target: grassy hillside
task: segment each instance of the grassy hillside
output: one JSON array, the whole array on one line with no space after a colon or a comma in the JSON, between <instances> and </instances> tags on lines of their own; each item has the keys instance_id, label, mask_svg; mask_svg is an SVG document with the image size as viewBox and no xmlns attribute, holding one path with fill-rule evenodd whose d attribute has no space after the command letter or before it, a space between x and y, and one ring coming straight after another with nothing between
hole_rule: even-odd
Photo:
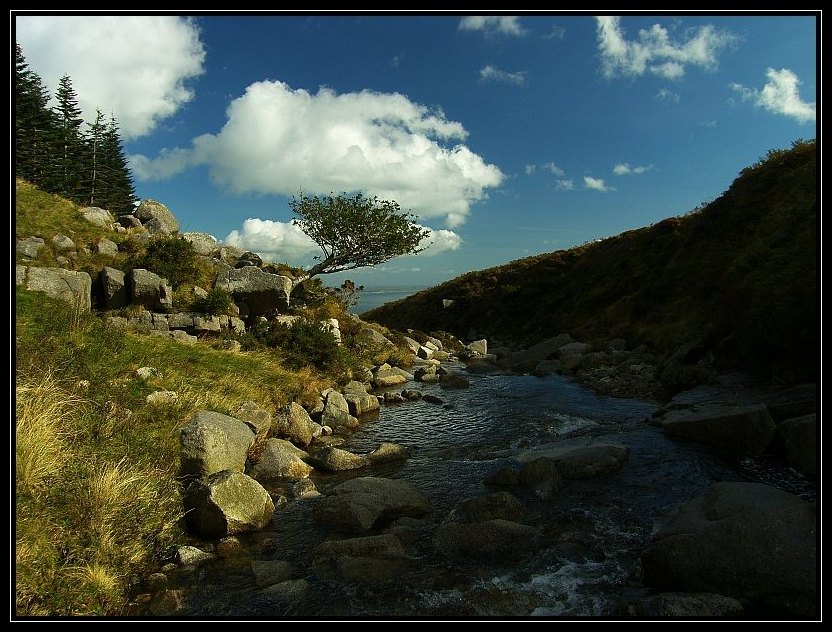
<instances>
[{"instance_id":1,"label":"grassy hillside","mask_svg":"<svg viewBox=\"0 0 832 632\"><path fill-rule=\"evenodd\" d=\"M246 400L270 411L291 401L303 404L315 403L323 389L349 379L355 369L399 353L353 344L361 324L349 319L343 306L331 297L296 312L313 322L334 317L342 321L343 346L313 325L284 330L260 325L239 338L243 351L231 352L220 338L186 345L168 338L126 332L110 326L95 313L79 313L63 302L17 288L15 296L15 614L21 616L117 615L123 613L131 586L149 570L158 570L163 555L173 545L189 541L179 521L183 511L179 480L179 430L196 410L207 409L231 414ZM79 250L104 237L121 242L125 235L86 223L76 205L18 180L16 202L16 236L41 236L47 243L36 260L18 258L18 262L36 266L58 266L58 255L48 242L57 232L70 236L79 248L77 255L59 263L96 275L104 265L126 266L139 251L107 257ZM148 404L147 395L160 390L175 391L178 399L162 404ZM156 367L158 375L143 380L136 372L141 367Z\"/></svg>"},{"instance_id":2,"label":"grassy hillside","mask_svg":"<svg viewBox=\"0 0 832 632\"><path fill-rule=\"evenodd\" d=\"M464 337L471 328L488 337L530 344L565 331L588 342L621 337L632 347L643 344L660 357L669 357L681 344L696 343L713 352L720 367L745 367L784 381L813 379L817 368L816 228L817 224L816 159L815 141L797 141L791 149L772 151L760 162L744 170L722 197L686 215L576 248L522 259L496 268L470 273L402 300L365 313L364 318L394 328L443 329ZM453 307L442 309L442 299L454 299Z\"/></svg>"}]
</instances>

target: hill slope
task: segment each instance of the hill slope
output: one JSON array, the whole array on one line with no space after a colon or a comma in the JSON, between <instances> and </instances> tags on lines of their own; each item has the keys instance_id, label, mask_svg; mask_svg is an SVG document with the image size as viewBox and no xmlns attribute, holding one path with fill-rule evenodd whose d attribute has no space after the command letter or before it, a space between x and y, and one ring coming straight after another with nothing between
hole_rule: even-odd
<instances>
[{"instance_id":1,"label":"hill slope","mask_svg":"<svg viewBox=\"0 0 832 632\"><path fill-rule=\"evenodd\" d=\"M815 141L796 141L790 150L771 150L765 159L744 170L721 197L694 212L588 245L522 259L500 267L474 272L363 314L364 318L397 329L446 330L463 337L472 329L479 335L528 345L565 331L588 342L621 337L632 347L643 344L660 358L667 358L682 345L694 343L704 353L712 352L720 368L743 367L785 381L813 379L817 368L816 226L817 222L816 149ZM442 309L442 299L453 299L453 306Z\"/></svg>"}]
</instances>

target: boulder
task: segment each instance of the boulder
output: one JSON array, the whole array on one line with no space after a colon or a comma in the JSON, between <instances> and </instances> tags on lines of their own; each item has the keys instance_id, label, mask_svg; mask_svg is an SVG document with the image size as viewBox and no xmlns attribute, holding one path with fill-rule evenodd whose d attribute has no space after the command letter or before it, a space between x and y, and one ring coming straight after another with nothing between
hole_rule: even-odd
<instances>
[{"instance_id":1,"label":"boulder","mask_svg":"<svg viewBox=\"0 0 832 632\"><path fill-rule=\"evenodd\" d=\"M267 410L263 409L253 401L245 401L234 412L233 417L242 421L256 434L265 433L271 428L272 422L271 414Z\"/></svg>"},{"instance_id":2,"label":"boulder","mask_svg":"<svg viewBox=\"0 0 832 632\"><path fill-rule=\"evenodd\" d=\"M214 411L198 411L180 431L181 455L181 474L185 476L201 478L223 470L244 471L248 452L256 436L245 423L239 420Z\"/></svg>"},{"instance_id":3,"label":"boulder","mask_svg":"<svg viewBox=\"0 0 832 632\"><path fill-rule=\"evenodd\" d=\"M458 522L473 523L497 519L515 521L523 515L524 511L523 505L511 493L500 491L475 497L461 502L456 506L454 514Z\"/></svg>"},{"instance_id":4,"label":"boulder","mask_svg":"<svg viewBox=\"0 0 832 632\"><path fill-rule=\"evenodd\" d=\"M439 382L441 388L445 389L466 388L470 386L470 382L468 378L455 371L449 371L440 375Z\"/></svg>"},{"instance_id":5,"label":"boulder","mask_svg":"<svg viewBox=\"0 0 832 632\"><path fill-rule=\"evenodd\" d=\"M383 526L391 521L404 516L420 516L430 512L430 504L427 497L407 482L399 480L370 477L360 477L342 483L331 490L331 494L320 500L316 508L315 517L317 521L336 530L350 532L360 532Z\"/></svg>"},{"instance_id":6,"label":"boulder","mask_svg":"<svg viewBox=\"0 0 832 632\"><path fill-rule=\"evenodd\" d=\"M79 210L84 220L95 225L109 229L112 229L115 221L110 212L99 207L86 207Z\"/></svg>"},{"instance_id":7,"label":"boulder","mask_svg":"<svg viewBox=\"0 0 832 632\"><path fill-rule=\"evenodd\" d=\"M421 366L416 368L413 375L415 380L421 382L429 382L436 381L440 378L437 374L437 367L434 365L430 365L426 366Z\"/></svg>"},{"instance_id":8,"label":"boulder","mask_svg":"<svg viewBox=\"0 0 832 632\"><path fill-rule=\"evenodd\" d=\"M817 605L816 506L778 488L759 483L723 482L714 485L701 495L683 504L665 518L655 532L654 541L642 556L645 582L660 591L711 592L735 598L765 611L778 610L802 616L813 616Z\"/></svg>"},{"instance_id":9,"label":"boulder","mask_svg":"<svg viewBox=\"0 0 832 632\"><path fill-rule=\"evenodd\" d=\"M318 546L313 555L313 566L318 574L326 578L333 578L366 584L375 584L398 579L407 561L407 555L399 539L392 534L387 533L379 535L327 541Z\"/></svg>"},{"instance_id":10,"label":"boulder","mask_svg":"<svg viewBox=\"0 0 832 632\"><path fill-rule=\"evenodd\" d=\"M150 379L162 377L160 373L156 368L148 366L144 366L136 369L136 374L138 378L145 381Z\"/></svg>"},{"instance_id":11,"label":"boulder","mask_svg":"<svg viewBox=\"0 0 832 632\"><path fill-rule=\"evenodd\" d=\"M403 338L411 353L417 354L421 346L419 342L414 339L407 336L404 336Z\"/></svg>"},{"instance_id":12,"label":"boulder","mask_svg":"<svg viewBox=\"0 0 832 632\"><path fill-rule=\"evenodd\" d=\"M534 492L536 496L543 500L548 500L554 497L557 493L562 485L562 478L555 462L551 459L544 457L539 457L524 464L519 474L519 480L520 484Z\"/></svg>"},{"instance_id":13,"label":"boulder","mask_svg":"<svg viewBox=\"0 0 832 632\"><path fill-rule=\"evenodd\" d=\"M465 347L472 355L477 356L485 356L487 353L487 347L488 347L486 339L474 340Z\"/></svg>"},{"instance_id":14,"label":"boulder","mask_svg":"<svg viewBox=\"0 0 832 632\"><path fill-rule=\"evenodd\" d=\"M76 246L72 239L67 236L57 232L52 238L51 241L53 247L56 252L61 252L75 250Z\"/></svg>"},{"instance_id":15,"label":"boulder","mask_svg":"<svg viewBox=\"0 0 832 632\"><path fill-rule=\"evenodd\" d=\"M187 488L184 500L188 525L198 535L215 538L260 529L269 524L275 507L270 495L258 482L238 471L224 470L210 475L206 478L195 481Z\"/></svg>"},{"instance_id":16,"label":"boulder","mask_svg":"<svg viewBox=\"0 0 832 632\"><path fill-rule=\"evenodd\" d=\"M394 347L395 345L382 334L371 327L363 327L356 336L356 342L360 344L368 345L372 347Z\"/></svg>"},{"instance_id":17,"label":"boulder","mask_svg":"<svg viewBox=\"0 0 832 632\"><path fill-rule=\"evenodd\" d=\"M148 394L146 397L146 404L149 406L158 406L156 407L172 406L178 402L178 395L176 392L167 390L161 390Z\"/></svg>"},{"instance_id":18,"label":"boulder","mask_svg":"<svg viewBox=\"0 0 832 632\"><path fill-rule=\"evenodd\" d=\"M542 450L538 449L523 453L518 458L525 463L541 457L548 458L554 462L561 476L566 479L576 479L587 478L609 473L620 469L626 462L630 451L626 446L618 444L599 443L587 446L565 447L558 447Z\"/></svg>"},{"instance_id":19,"label":"boulder","mask_svg":"<svg viewBox=\"0 0 832 632\"><path fill-rule=\"evenodd\" d=\"M296 579L294 580L288 580L262 588L259 592L259 594L266 596L270 603L278 602L289 603L293 603L299 601L310 590L310 585L308 581L304 579Z\"/></svg>"},{"instance_id":20,"label":"boulder","mask_svg":"<svg viewBox=\"0 0 832 632\"><path fill-rule=\"evenodd\" d=\"M486 477L483 481L486 485L497 486L516 486L520 484L520 474L518 470L508 467L502 467Z\"/></svg>"},{"instance_id":21,"label":"boulder","mask_svg":"<svg viewBox=\"0 0 832 632\"><path fill-rule=\"evenodd\" d=\"M352 380L343 389L343 394L348 404L349 408L351 414L357 417L365 413L379 409L379 403L377 397L368 393L366 387L360 382Z\"/></svg>"},{"instance_id":22,"label":"boulder","mask_svg":"<svg viewBox=\"0 0 832 632\"><path fill-rule=\"evenodd\" d=\"M179 546L176 551L176 559L179 564L183 566L187 566L196 565L215 559L214 555L210 553L193 546Z\"/></svg>"},{"instance_id":23,"label":"boulder","mask_svg":"<svg viewBox=\"0 0 832 632\"><path fill-rule=\"evenodd\" d=\"M114 242L108 239L100 239L95 245L95 251L99 254L106 256L113 257L118 254L118 245Z\"/></svg>"},{"instance_id":24,"label":"boulder","mask_svg":"<svg viewBox=\"0 0 832 632\"><path fill-rule=\"evenodd\" d=\"M576 342L569 342L558 347L557 351L560 359L562 361L569 357L584 354L589 346L585 343L574 341Z\"/></svg>"},{"instance_id":25,"label":"boulder","mask_svg":"<svg viewBox=\"0 0 832 632\"><path fill-rule=\"evenodd\" d=\"M308 457L307 453L285 440L270 438L265 443L264 449L257 463L248 469L247 474L259 482L263 483L279 480L296 480L308 477L313 469L303 460Z\"/></svg>"},{"instance_id":26,"label":"boulder","mask_svg":"<svg viewBox=\"0 0 832 632\"><path fill-rule=\"evenodd\" d=\"M244 267L249 266L261 267L263 263L262 258L255 253L250 251L246 251L241 255L233 267L240 268Z\"/></svg>"},{"instance_id":27,"label":"boulder","mask_svg":"<svg viewBox=\"0 0 832 632\"><path fill-rule=\"evenodd\" d=\"M410 379L412 379L412 375L397 367L393 367L385 363L376 370L373 375L373 381L376 386L382 388L406 383Z\"/></svg>"},{"instance_id":28,"label":"boulder","mask_svg":"<svg viewBox=\"0 0 832 632\"><path fill-rule=\"evenodd\" d=\"M179 223L171 211L163 204L157 201L150 199L146 199L141 202L135 211L135 215L151 233L173 234L177 232L180 227Z\"/></svg>"},{"instance_id":29,"label":"boulder","mask_svg":"<svg viewBox=\"0 0 832 632\"><path fill-rule=\"evenodd\" d=\"M45 247L45 241L39 237L29 237L29 238L17 240L16 251L29 258L33 259L37 258L41 249Z\"/></svg>"},{"instance_id":30,"label":"boulder","mask_svg":"<svg viewBox=\"0 0 832 632\"><path fill-rule=\"evenodd\" d=\"M105 309L111 310L125 307L128 303L128 298L124 272L111 267L104 267L99 275L100 286L102 290L103 301Z\"/></svg>"},{"instance_id":31,"label":"boulder","mask_svg":"<svg viewBox=\"0 0 832 632\"><path fill-rule=\"evenodd\" d=\"M67 302L79 311L86 312L91 310L91 288L92 284L90 276L85 272L72 271L61 268L49 268L16 266L16 282L27 290L43 292L49 296ZM24 268L23 275L20 274L20 267Z\"/></svg>"},{"instance_id":32,"label":"boulder","mask_svg":"<svg viewBox=\"0 0 832 632\"><path fill-rule=\"evenodd\" d=\"M669 592L650 596L639 600L633 609L633 613L638 616L661 617L736 617L743 613L742 603L736 599L712 593L673 593Z\"/></svg>"},{"instance_id":33,"label":"boulder","mask_svg":"<svg viewBox=\"0 0 832 632\"><path fill-rule=\"evenodd\" d=\"M247 266L239 269L233 269L218 274L216 287L230 293L235 301L241 301L245 303L251 316L257 316L288 305L290 296L293 286L293 281L289 277L267 273L255 266Z\"/></svg>"},{"instance_id":34,"label":"boulder","mask_svg":"<svg viewBox=\"0 0 832 632\"><path fill-rule=\"evenodd\" d=\"M129 214L127 215L121 215L117 217L117 223L121 226L126 229L142 229L142 223L135 215Z\"/></svg>"},{"instance_id":35,"label":"boulder","mask_svg":"<svg viewBox=\"0 0 832 632\"><path fill-rule=\"evenodd\" d=\"M761 404L746 406L706 406L695 412L687 410L671 410L659 423L670 436L730 450L739 454L758 455L767 449L775 435L775 424L766 407Z\"/></svg>"},{"instance_id":36,"label":"boulder","mask_svg":"<svg viewBox=\"0 0 832 632\"><path fill-rule=\"evenodd\" d=\"M127 277L128 281L128 291L131 303L143 306L151 310L164 310L172 307L172 300L173 292L167 281L154 273L144 269L138 268L132 270Z\"/></svg>"},{"instance_id":37,"label":"boulder","mask_svg":"<svg viewBox=\"0 0 832 632\"><path fill-rule=\"evenodd\" d=\"M360 468L370 464L366 456L355 454L337 447L331 446L326 446L312 453L310 459L315 467L323 471L332 472L351 470Z\"/></svg>"},{"instance_id":38,"label":"boulder","mask_svg":"<svg viewBox=\"0 0 832 632\"><path fill-rule=\"evenodd\" d=\"M215 237L207 233L201 232L184 232L181 236L192 244L196 253L202 256L211 256L218 247L218 243Z\"/></svg>"},{"instance_id":39,"label":"boulder","mask_svg":"<svg viewBox=\"0 0 832 632\"><path fill-rule=\"evenodd\" d=\"M417 357L427 360L431 359L434 355L435 351L431 349L426 346L420 346L416 353Z\"/></svg>"},{"instance_id":40,"label":"boulder","mask_svg":"<svg viewBox=\"0 0 832 632\"><path fill-rule=\"evenodd\" d=\"M817 437L816 414L812 414L787 420L777 425L777 434L786 449L786 456L788 464L805 475L813 477L817 475Z\"/></svg>"},{"instance_id":41,"label":"boulder","mask_svg":"<svg viewBox=\"0 0 832 632\"><path fill-rule=\"evenodd\" d=\"M304 447L309 445L313 437L321 435L321 426L313 421L305 409L297 403L293 402L278 409L275 414L272 423L272 430L275 435L287 438L295 444Z\"/></svg>"},{"instance_id":42,"label":"boulder","mask_svg":"<svg viewBox=\"0 0 832 632\"><path fill-rule=\"evenodd\" d=\"M444 557L455 559L474 559L483 562L503 562L514 561L518 555L533 550L537 545L538 530L532 527L503 519L496 519L473 523L447 523L440 526L434 534L433 546L436 553Z\"/></svg>"},{"instance_id":43,"label":"boulder","mask_svg":"<svg viewBox=\"0 0 832 632\"><path fill-rule=\"evenodd\" d=\"M383 442L378 447L367 454L366 459L369 464L373 465L407 459L409 456L409 450L400 444L389 442Z\"/></svg>"},{"instance_id":44,"label":"boulder","mask_svg":"<svg viewBox=\"0 0 832 632\"><path fill-rule=\"evenodd\" d=\"M320 424L335 428L353 428L358 426L358 421L350 412L350 406L342 393L332 390L326 396L323 412L322 410Z\"/></svg>"},{"instance_id":45,"label":"boulder","mask_svg":"<svg viewBox=\"0 0 832 632\"><path fill-rule=\"evenodd\" d=\"M289 562L281 560L253 560L251 563L251 569L255 578L255 583L258 588L261 588L286 581L290 579L292 574L292 568Z\"/></svg>"}]
</instances>

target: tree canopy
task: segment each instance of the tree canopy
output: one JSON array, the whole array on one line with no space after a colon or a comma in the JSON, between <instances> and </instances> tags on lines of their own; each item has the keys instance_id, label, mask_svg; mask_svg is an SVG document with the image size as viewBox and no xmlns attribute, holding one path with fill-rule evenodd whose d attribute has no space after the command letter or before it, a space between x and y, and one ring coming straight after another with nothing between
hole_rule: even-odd
<instances>
[{"instance_id":1,"label":"tree canopy","mask_svg":"<svg viewBox=\"0 0 832 632\"><path fill-rule=\"evenodd\" d=\"M417 224L414 214L401 212L399 204L394 201L380 200L376 197L366 197L360 193L349 195L343 193L339 195L315 196L310 197L302 195L290 200L290 206L296 217L293 222L321 248L323 255L318 262L307 271L308 277L377 265L397 256L418 253L425 249L419 245L422 240L430 235L430 231Z\"/></svg>"}]
</instances>

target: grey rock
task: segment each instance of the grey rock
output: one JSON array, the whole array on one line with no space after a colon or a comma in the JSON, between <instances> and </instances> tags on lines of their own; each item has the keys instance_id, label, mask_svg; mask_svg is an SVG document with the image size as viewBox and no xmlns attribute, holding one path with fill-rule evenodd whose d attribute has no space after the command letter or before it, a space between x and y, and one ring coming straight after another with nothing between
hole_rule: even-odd
<instances>
[{"instance_id":1,"label":"grey rock","mask_svg":"<svg viewBox=\"0 0 832 632\"><path fill-rule=\"evenodd\" d=\"M157 378L161 376L159 371L153 367L146 366L140 368L136 370L136 374L139 379L144 380L148 380L153 378Z\"/></svg>"},{"instance_id":2,"label":"grey rock","mask_svg":"<svg viewBox=\"0 0 832 632\"><path fill-rule=\"evenodd\" d=\"M321 470L331 472L343 471L357 469L365 466L369 464L369 460L366 456L355 454L337 447L331 446L326 446L313 453L310 458L315 467Z\"/></svg>"},{"instance_id":3,"label":"grey rock","mask_svg":"<svg viewBox=\"0 0 832 632\"><path fill-rule=\"evenodd\" d=\"M108 239L100 239L95 245L96 252L102 255L108 256L112 257L118 255L118 245L114 242Z\"/></svg>"},{"instance_id":4,"label":"grey rock","mask_svg":"<svg viewBox=\"0 0 832 632\"><path fill-rule=\"evenodd\" d=\"M29 258L34 259L38 257L39 253L45 246L45 241L39 237L31 237L18 240L16 244L16 251Z\"/></svg>"},{"instance_id":5,"label":"grey rock","mask_svg":"<svg viewBox=\"0 0 832 632\"><path fill-rule=\"evenodd\" d=\"M263 409L253 401L245 401L234 412L233 417L242 421L256 434L265 433L271 428L272 420L271 415L267 410Z\"/></svg>"},{"instance_id":6,"label":"grey rock","mask_svg":"<svg viewBox=\"0 0 832 632\"><path fill-rule=\"evenodd\" d=\"M129 229L142 229L142 224L140 220L134 215L130 214L131 215L122 215L118 216L117 223L124 228Z\"/></svg>"},{"instance_id":7,"label":"grey rock","mask_svg":"<svg viewBox=\"0 0 832 632\"><path fill-rule=\"evenodd\" d=\"M292 402L278 409L273 417L272 430L275 435L287 438L298 446L308 446L314 437L320 435L322 431L320 425L314 422L304 408L296 403Z\"/></svg>"},{"instance_id":8,"label":"grey rock","mask_svg":"<svg viewBox=\"0 0 832 632\"><path fill-rule=\"evenodd\" d=\"M176 553L176 558L179 564L184 566L195 565L212 560L215 556L196 547L190 546L179 546Z\"/></svg>"},{"instance_id":9,"label":"grey rock","mask_svg":"<svg viewBox=\"0 0 832 632\"><path fill-rule=\"evenodd\" d=\"M379 535L328 541L323 542L315 551L313 557L313 565L317 573L326 578L333 578L366 584L377 584L398 579L407 563L407 555L399 539L388 533Z\"/></svg>"},{"instance_id":10,"label":"grey rock","mask_svg":"<svg viewBox=\"0 0 832 632\"><path fill-rule=\"evenodd\" d=\"M816 506L786 492L760 483L723 482L715 484L703 494L683 504L665 518L656 531L653 543L642 556L645 582L661 591L712 592L749 602L752 606L779 609L803 616L813 616L817 603Z\"/></svg>"},{"instance_id":11,"label":"grey rock","mask_svg":"<svg viewBox=\"0 0 832 632\"><path fill-rule=\"evenodd\" d=\"M66 302L83 313L91 310L91 288L92 284L90 276L85 272L72 271L60 268L27 267L22 285L28 290L43 292L49 296ZM16 282L20 276L18 268L16 268Z\"/></svg>"},{"instance_id":12,"label":"grey rock","mask_svg":"<svg viewBox=\"0 0 832 632\"><path fill-rule=\"evenodd\" d=\"M475 497L461 502L456 506L454 514L459 522L474 523L497 519L516 521L524 514L524 507L511 493L501 491Z\"/></svg>"},{"instance_id":13,"label":"grey rock","mask_svg":"<svg viewBox=\"0 0 832 632\"><path fill-rule=\"evenodd\" d=\"M412 375L397 367L392 367L387 364L383 364L373 373L373 382L378 387L388 387L406 383L410 379L412 379Z\"/></svg>"},{"instance_id":14,"label":"grey rock","mask_svg":"<svg viewBox=\"0 0 832 632\"><path fill-rule=\"evenodd\" d=\"M127 285L130 302L137 305L141 305L151 310L163 310L172 307L172 291L166 280L145 269L136 268L132 270L127 277L128 281Z\"/></svg>"},{"instance_id":15,"label":"grey rock","mask_svg":"<svg viewBox=\"0 0 832 632\"><path fill-rule=\"evenodd\" d=\"M179 223L172 212L163 204L157 201L150 199L146 199L141 202L135 211L135 215L151 233L155 233L172 234L177 232L180 227Z\"/></svg>"},{"instance_id":16,"label":"grey rock","mask_svg":"<svg viewBox=\"0 0 832 632\"><path fill-rule=\"evenodd\" d=\"M420 346L416 353L417 357L424 359L431 359L434 354L434 350L431 349L425 346Z\"/></svg>"},{"instance_id":17,"label":"grey rock","mask_svg":"<svg viewBox=\"0 0 832 632\"><path fill-rule=\"evenodd\" d=\"M630 451L626 446L618 444L599 443L587 446L571 446L556 447L542 450L538 449L522 453L519 458L525 463L540 457L546 457L554 462L561 476L566 479L576 479L587 478L609 473L620 469L626 462Z\"/></svg>"},{"instance_id":18,"label":"grey rock","mask_svg":"<svg viewBox=\"0 0 832 632\"><path fill-rule=\"evenodd\" d=\"M196 413L180 432L181 454L181 472L182 476L203 477L225 470L244 472L248 450L254 442L255 435L244 422L214 411L201 411Z\"/></svg>"},{"instance_id":19,"label":"grey rock","mask_svg":"<svg viewBox=\"0 0 832 632\"><path fill-rule=\"evenodd\" d=\"M178 395L176 392L167 390L161 390L148 394L146 397L146 404L149 406L155 406L159 407L172 406L178 402Z\"/></svg>"},{"instance_id":20,"label":"grey rock","mask_svg":"<svg viewBox=\"0 0 832 632\"><path fill-rule=\"evenodd\" d=\"M476 356L483 356L487 354L487 349L488 345L486 339L479 339L472 342L466 345L466 349L472 354Z\"/></svg>"},{"instance_id":21,"label":"grey rock","mask_svg":"<svg viewBox=\"0 0 832 632\"><path fill-rule=\"evenodd\" d=\"M787 460L790 465L802 473L814 477L817 473L817 435L816 414L812 414L784 421L777 425L777 434L785 447Z\"/></svg>"},{"instance_id":22,"label":"grey rock","mask_svg":"<svg viewBox=\"0 0 832 632\"><path fill-rule=\"evenodd\" d=\"M207 233L201 232L186 232L181 234L181 237L193 244L195 252L199 255L204 256L210 256L217 250L219 246L215 237Z\"/></svg>"},{"instance_id":23,"label":"grey rock","mask_svg":"<svg viewBox=\"0 0 832 632\"><path fill-rule=\"evenodd\" d=\"M766 407L761 404L749 406L707 406L702 410L695 412L683 410L669 412L659 423L670 436L713 446L729 449L738 454L759 455L768 447L775 435L775 424Z\"/></svg>"},{"instance_id":24,"label":"grey rock","mask_svg":"<svg viewBox=\"0 0 832 632\"><path fill-rule=\"evenodd\" d=\"M207 537L220 537L263 528L270 522L275 507L270 495L258 482L238 471L224 470L194 482L187 488L184 500L184 506L187 512L186 517L189 526L195 533Z\"/></svg>"},{"instance_id":25,"label":"grey rock","mask_svg":"<svg viewBox=\"0 0 832 632\"><path fill-rule=\"evenodd\" d=\"M356 342L360 344L368 345L372 347L378 347L383 348L396 346L382 334L371 327L363 327L356 336Z\"/></svg>"},{"instance_id":26,"label":"grey rock","mask_svg":"<svg viewBox=\"0 0 832 632\"><path fill-rule=\"evenodd\" d=\"M400 444L389 442L383 442L375 449L366 455L366 459L371 465L407 459L409 455L409 450Z\"/></svg>"},{"instance_id":27,"label":"grey rock","mask_svg":"<svg viewBox=\"0 0 832 632\"><path fill-rule=\"evenodd\" d=\"M562 478L554 461L545 457L539 457L524 464L519 474L519 480L522 485L531 490L542 500L548 500L554 497L557 493L562 485Z\"/></svg>"},{"instance_id":28,"label":"grey rock","mask_svg":"<svg viewBox=\"0 0 832 632\"><path fill-rule=\"evenodd\" d=\"M261 588L286 581L290 579L292 574L292 568L289 562L281 560L253 560L251 563L251 568L255 578L255 583L258 588Z\"/></svg>"},{"instance_id":29,"label":"grey rock","mask_svg":"<svg viewBox=\"0 0 832 632\"><path fill-rule=\"evenodd\" d=\"M288 305L291 292L293 288L293 281L289 277L267 273L255 266L247 266L239 269L233 269L217 275L216 287L231 293L235 301L241 301L246 303L250 315L257 316Z\"/></svg>"},{"instance_id":30,"label":"grey rock","mask_svg":"<svg viewBox=\"0 0 832 632\"><path fill-rule=\"evenodd\" d=\"M440 375L439 382L440 386L444 389L466 388L470 386L470 382L468 378L454 371L450 371Z\"/></svg>"},{"instance_id":31,"label":"grey rock","mask_svg":"<svg viewBox=\"0 0 832 632\"><path fill-rule=\"evenodd\" d=\"M427 366L421 366L415 369L414 374L414 380L421 382L428 382L438 380L437 369L436 365L429 365Z\"/></svg>"},{"instance_id":32,"label":"grey rock","mask_svg":"<svg viewBox=\"0 0 832 632\"><path fill-rule=\"evenodd\" d=\"M404 335L404 340L408 347L411 353L417 354L421 346L419 342L414 339Z\"/></svg>"},{"instance_id":33,"label":"grey rock","mask_svg":"<svg viewBox=\"0 0 832 632\"><path fill-rule=\"evenodd\" d=\"M357 417L363 414L379 409L379 403L376 397L368 393L366 388L363 383L352 380L343 389L343 394L349 406L350 413Z\"/></svg>"},{"instance_id":34,"label":"grey rock","mask_svg":"<svg viewBox=\"0 0 832 632\"><path fill-rule=\"evenodd\" d=\"M358 420L351 414L349 405L343 394L333 390L326 395L323 412L321 414L321 424L329 426L333 428L353 428L358 426Z\"/></svg>"},{"instance_id":35,"label":"grey rock","mask_svg":"<svg viewBox=\"0 0 832 632\"><path fill-rule=\"evenodd\" d=\"M124 273L117 269L110 267L104 267L100 273L99 277L103 295L104 304L105 308L110 310L125 307L128 303L128 296Z\"/></svg>"},{"instance_id":36,"label":"grey rock","mask_svg":"<svg viewBox=\"0 0 832 632\"><path fill-rule=\"evenodd\" d=\"M447 523L440 526L435 532L433 544L435 552L441 556L453 559L470 559L485 562L504 562L516 560L518 555L536 548L538 532L535 528L507 520L495 519L476 523Z\"/></svg>"},{"instance_id":37,"label":"grey rock","mask_svg":"<svg viewBox=\"0 0 832 632\"><path fill-rule=\"evenodd\" d=\"M568 357L578 355L585 353L588 347L587 343L577 342L569 342L559 347L557 350L560 360L563 361Z\"/></svg>"},{"instance_id":38,"label":"grey rock","mask_svg":"<svg viewBox=\"0 0 832 632\"><path fill-rule=\"evenodd\" d=\"M248 469L248 475L261 483L279 480L295 480L308 477L313 469L303 459L307 458L308 454L287 441L271 438L266 441L263 451L257 463Z\"/></svg>"},{"instance_id":39,"label":"grey rock","mask_svg":"<svg viewBox=\"0 0 832 632\"><path fill-rule=\"evenodd\" d=\"M320 500L316 508L315 517L322 524L341 531L354 532L367 531L375 527L379 527L403 516L421 516L430 511L430 504L426 496L405 481L371 477L360 477L341 483L332 490L332 494Z\"/></svg>"},{"instance_id":40,"label":"grey rock","mask_svg":"<svg viewBox=\"0 0 832 632\"><path fill-rule=\"evenodd\" d=\"M60 252L72 250L76 250L76 246L72 239L65 235L58 233L52 237L51 242L55 251Z\"/></svg>"},{"instance_id":41,"label":"grey rock","mask_svg":"<svg viewBox=\"0 0 832 632\"><path fill-rule=\"evenodd\" d=\"M109 229L113 227L115 221L110 212L99 207L86 207L79 210L81 214L86 221L95 225Z\"/></svg>"},{"instance_id":42,"label":"grey rock","mask_svg":"<svg viewBox=\"0 0 832 632\"><path fill-rule=\"evenodd\" d=\"M483 482L487 485L498 486L515 486L520 484L520 471L509 467L503 467L486 477Z\"/></svg>"},{"instance_id":43,"label":"grey rock","mask_svg":"<svg viewBox=\"0 0 832 632\"><path fill-rule=\"evenodd\" d=\"M253 266L258 267L262 266L263 261L260 256L255 253L250 251L246 251L241 255L233 267L240 268L248 266Z\"/></svg>"},{"instance_id":44,"label":"grey rock","mask_svg":"<svg viewBox=\"0 0 832 632\"><path fill-rule=\"evenodd\" d=\"M271 585L262 589L259 594L266 596L270 602L276 601L293 603L298 601L303 598L310 589L310 585L308 581L304 579L286 580L285 581Z\"/></svg>"}]
</instances>

